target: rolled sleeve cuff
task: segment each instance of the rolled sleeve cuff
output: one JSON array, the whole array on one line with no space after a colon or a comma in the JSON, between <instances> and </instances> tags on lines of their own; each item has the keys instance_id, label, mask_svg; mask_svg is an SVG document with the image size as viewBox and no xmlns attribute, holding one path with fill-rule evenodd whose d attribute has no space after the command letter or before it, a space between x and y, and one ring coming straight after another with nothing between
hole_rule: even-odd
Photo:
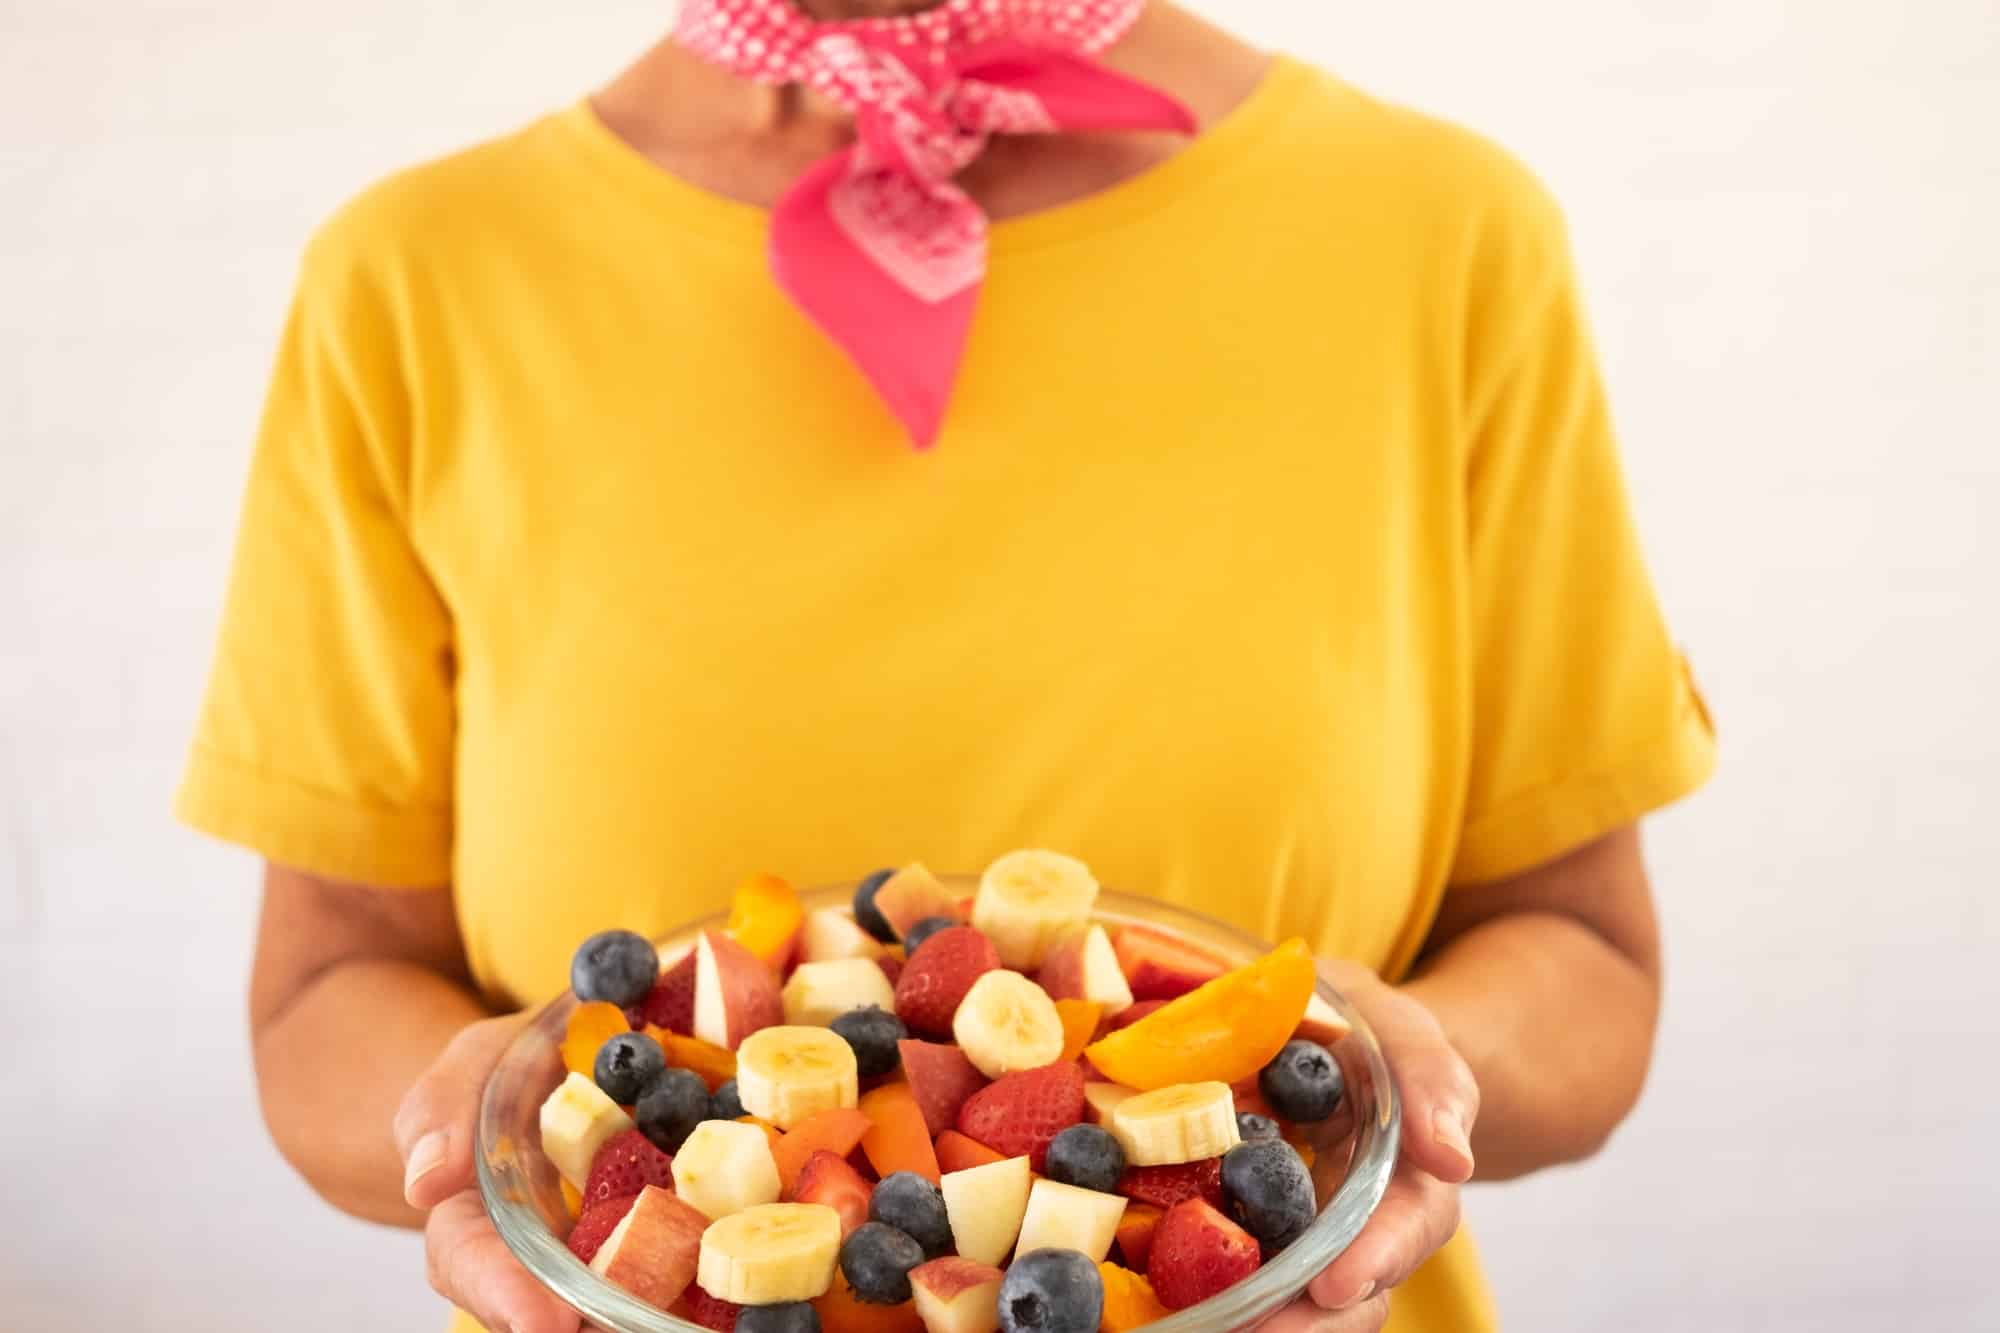
<instances>
[{"instance_id":1,"label":"rolled sleeve cuff","mask_svg":"<svg viewBox=\"0 0 2000 1333\"><path fill-rule=\"evenodd\" d=\"M176 816L193 829L257 852L268 861L325 878L380 887L428 888L448 884L452 873L453 818L448 807L399 808L370 805L267 772L204 747L195 748L173 804Z\"/></svg>"}]
</instances>

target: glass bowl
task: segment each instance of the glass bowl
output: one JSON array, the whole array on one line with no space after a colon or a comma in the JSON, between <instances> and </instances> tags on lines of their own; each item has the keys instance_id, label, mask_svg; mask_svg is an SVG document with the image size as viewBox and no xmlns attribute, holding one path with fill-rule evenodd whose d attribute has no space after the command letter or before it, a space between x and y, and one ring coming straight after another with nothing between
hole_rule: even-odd
<instances>
[{"instance_id":1,"label":"glass bowl","mask_svg":"<svg viewBox=\"0 0 2000 1333\"><path fill-rule=\"evenodd\" d=\"M514 1041L488 1081L480 1110L476 1167L485 1206L503 1240L524 1266L555 1294L607 1333L699 1333L700 1328L636 1298L592 1272L565 1247L569 1220L556 1170L540 1150L539 1108L564 1075L559 1048L575 997L568 992L545 1007ZM1317 991L1352 1027L1331 1049L1343 1071L1347 1091L1339 1112L1311 1130L1319 1217L1299 1239L1250 1277L1204 1302L1148 1326L1157 1333L1194 1333L1248 1327L1289 1302L1359 1234L1385 1190L1398 1153L1401 1109L1374 1035L1346 1000L1322 979ZM1106 891L1100 898L1094 916L1107 924L1140 923L1175 933L1236 965L1261 955L1268 947L1219 921L1150 900ZM802 893L807 910L850 904L852 885ZM721 928L725 917L719 914L690 924L662 940L662 950L684 946L700 931ZM945 877L946 883L970 895L977 882L967 877Z\"/></svg>"}]
</instances>

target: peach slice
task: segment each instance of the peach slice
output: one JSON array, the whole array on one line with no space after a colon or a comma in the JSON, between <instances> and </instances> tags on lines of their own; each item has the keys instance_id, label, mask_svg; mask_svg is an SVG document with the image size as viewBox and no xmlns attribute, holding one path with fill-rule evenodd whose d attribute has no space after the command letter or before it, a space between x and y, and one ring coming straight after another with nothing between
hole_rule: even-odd
<instances>
[{"instance_id":1,"label":"peach slice","mask_svg":"<svg viewBox=\"0 0 2000 1333\"><path fill-rule=\"evenodd\" d=\"M1089 1063L1110 1080L1144 1092L1183 1083L1207 1081L1234 1083L1255 1074L1275 1056L1296 1030L1317 981L1314 961L1303 940L1294 938L1256 960L1203 985L1086 1048Z\"/></svg>"},{"instance_id":2,"label":"peach slice","mask_svg":"<svg viewBox=\"0 0 2000 1333\"><path fill-rule=\"evenodd\" d=\"M803 908L797 893L789 883L774 875L754 875L741 883L734 893L725 932L771 968L782 971L794 948L804 919Z\"/></svg>"}]
</instances>

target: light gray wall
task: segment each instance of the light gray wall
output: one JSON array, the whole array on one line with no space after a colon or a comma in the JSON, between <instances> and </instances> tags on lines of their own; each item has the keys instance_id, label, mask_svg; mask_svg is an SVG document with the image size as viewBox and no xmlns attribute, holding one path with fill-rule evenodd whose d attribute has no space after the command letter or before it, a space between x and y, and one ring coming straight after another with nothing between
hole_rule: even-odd
<instances>
[{"instance_id":1,"label":"light gray wall","mask_svg":"<svg viewBox=\"0 0 2000 1333\"><path fill-rule=\"evenodd\" d=\"M1476 1196L1471 1208L1516 1330L1992 1328L1994 1030L2000 647L1994 524L2000 520L2000 6L1992 0L1857 4L1851 0L1409 0L1371 5L1212 0L1213 13L1383 91L1474 122L1517 147L1568 201L1624 427L1641 516L1668 608L1702 670L1725 734L1725 772L1699 804L1659 822L1652 842L1671 943L1672 1001L1647 1105L1599 1163ZM296 252L311 225L345 194L390 167L514 124L588 87L663 26L661 3L484 3L3 0L0 15L0 1198L0 1327L346 1331L437 1327L413 1241L335 1217L283 1168L256 1123L239 1013L253 903L251 862L176 831L164 812L202 677L246 448Z\"/></svg>"}]
</instances>

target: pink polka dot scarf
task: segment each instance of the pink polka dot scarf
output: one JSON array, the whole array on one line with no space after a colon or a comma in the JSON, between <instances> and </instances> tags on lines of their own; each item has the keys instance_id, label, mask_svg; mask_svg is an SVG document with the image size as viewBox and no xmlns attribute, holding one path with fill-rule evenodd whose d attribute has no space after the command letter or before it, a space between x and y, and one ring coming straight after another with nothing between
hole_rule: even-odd
<instances>
[{"instance_id":1,"label":"pink polka dot scarf","mask_svg":"<svg viewBox=\"0 0 2000 1333\"><path fill-rule=\"evenodd\" d=\"M770 238L771 269L784 292L856 363L921 449L936 441L961 362L987 259L987 218L953 178L983 152L992 135L1097 130L1195 130L1192 114L1171 96L1105 68L1092 57L1126 34L1145 0L952 0L910 17L813 21L787 0L684 0L674 38L699 56L760 84L804 85L854 114L855 144L807 170L774 209Z\"/></svg>"}]
</instances>

